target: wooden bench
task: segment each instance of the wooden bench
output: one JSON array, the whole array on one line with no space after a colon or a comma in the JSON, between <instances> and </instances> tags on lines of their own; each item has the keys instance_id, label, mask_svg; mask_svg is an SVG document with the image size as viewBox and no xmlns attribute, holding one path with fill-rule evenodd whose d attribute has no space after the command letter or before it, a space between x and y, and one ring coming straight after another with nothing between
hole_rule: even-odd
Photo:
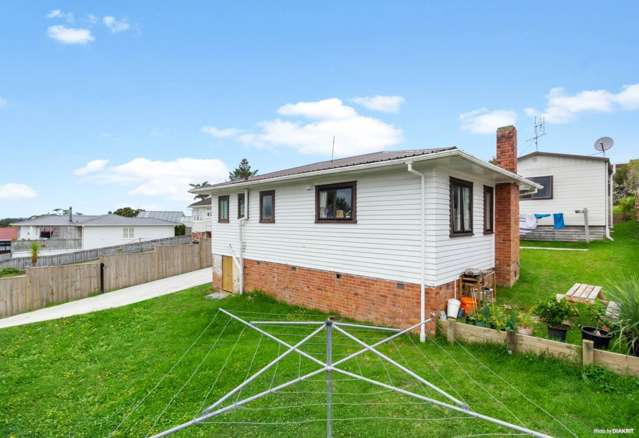
<instances>
[{"instance_id":1,"label":"wooden bench","mask_svg":"<svg viewBox=\"0 0 639 438\"><path fill-rule=\"evenodd\" d=\"M595 299L605 299L601 286L588 285L588 284L575 283L568 291L566 294L557 294L557 300L565 299L573 302L594 303Z\"/></svg>"}]
</instances>

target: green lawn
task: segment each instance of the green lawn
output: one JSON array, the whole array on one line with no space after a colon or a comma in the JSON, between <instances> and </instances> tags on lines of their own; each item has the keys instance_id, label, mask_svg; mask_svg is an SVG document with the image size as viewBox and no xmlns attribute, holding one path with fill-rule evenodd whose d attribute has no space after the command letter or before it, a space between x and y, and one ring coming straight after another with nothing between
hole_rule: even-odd
<instances>
[{"instance_id":1,"label":"green lawn","mask_svg":"<svg viewBox=\"0 0 639 438\"><path fill-rule=\"evenodd\" d=\"M279 350L277 345L215 311L219 305L247 318L321 319L325 317L254 294L214 302L203 299L209 287L203 286L122 308L0 331L0 436L106 436L117 429L115 436L145 436L186 420L275 357ZM504 349L490 346L449 345L439 338L420 345L413 336L406 336L383 347L383 351L472 406L477 411L531 427L556 436L573 436L546 413L550 413L578 436L590 436L594 428L639 428L639 379L622 378L594 368L584 374L578 366L550 359L508 354ZM335 436L385 437L400 434L404 437L442 436L447 437L510 432L508 430L424 404L367 384L338 377L335 386ZM274 436L316 437L324 435L325 382L318 378L219 417L213 422L190 429L179 436L267 437ZM439 396L367 354L344 368L442 400ZM315 365L292 355L241 394L245 397L314 369ZM292 343L300 338L308 329L291 327L270 329ZM335 358L339 358L358 348L342 336L335 336ZM322 337L308 345L305 351L318 356L325 354ZM377 340L379 335L359 331L369 341Z\"/></svg>"},{"instance_id":2,"label":"green lawn","mask_svg":"<svg viewBox=\"0 0 639 438\"><path fill-rule=\"evenodd\" d=\"M639 223L632 221L617 224L613 235L614 241L596 241L589 244L581 243L541 242L522 241L521 246L528 246L574 248L589 248L589 252L569 251L553 251L521 249L521 278L513 288L500 288L497 294L498 302L511 304L524 308L528 308L558 293L564 293L575 283L584 283L605 286L621 277L635 275L639 272Z\"/></svg>"}]
</instances>

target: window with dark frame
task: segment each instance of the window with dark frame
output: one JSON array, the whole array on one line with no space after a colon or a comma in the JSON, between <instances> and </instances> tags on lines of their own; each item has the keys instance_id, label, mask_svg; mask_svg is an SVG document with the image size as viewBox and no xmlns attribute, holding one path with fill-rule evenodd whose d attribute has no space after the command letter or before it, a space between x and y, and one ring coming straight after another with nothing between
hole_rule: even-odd
<instances>
[{"instance_id":1,"label":"window with dark frame","mask_svg":"<svg viewBox=\"0 0 639 438\"><path fill-rule=\"evenodd\" d=\"M272 191L264 191L260 192L260 223L275 223L275 191L271 190Z\"/></svg>"},{"instance_id":2,"label":"window with dark frame","mask_svg":"<svg viewBox=\"0 0 639 438\"><path fill-rule=\"evenodd\" d=\"M356 223L356 182L349 182L316 186L316 202L315 215L316 223Z\"/></svg>"},{"instance_id":3,"label":"window with dark frame","mask_svg":"<svg viewBox=\"0 0 639 438\"><path fill-rule=\"evenodd\" d=\"M237 198L238 202L238 219L245 217L246 205L245 198L245 194L243 193L239 193ZM246 217L248 217L248 214L246 214Z\"/></svg>"},{"instance_id":4,"label":"window with dark frame","mask_svg":"<svg viewBox=\"0 0 639 438\"><path fill-rule=\"evenodd\" d=\"M484 186L484 197L483 199L484 203L483 207L484 221L484 234L492 234L494 231L494 188L489 186Z\"/></svg>"},{"instance_id":5,"label":"window with dark frame","mask_svg":"<svg viewBox=\"0 0 639 438\"><path fill-rule=\"evenodd\" d=\"M531 194L524 194L520 195L520 200L534 200L553 199L553 176L539 176L535 177L528 177L526 178L543 186L543 188L539 189L537 193Z\"/></svg>"},{"instance_id":6,"label":"window with dark frame","mask_svg":"<svg viewBox=\"0 0 639 438\"><path fill-rule=\"evenodd\" d=\"M218 223L229 223L229 196L228 195L224 196L218 196Z\"/></svg>"},{"instance_id":7,"label":"window with dark frame","mask_svg":"<svg viewBox=\"0 0 639 438\"><path fill-rule=\"evenodd\" d=\"M473 183L451 177L450 182L450 237L468 236L473 234Z\"/></svg>"}]
</instances>

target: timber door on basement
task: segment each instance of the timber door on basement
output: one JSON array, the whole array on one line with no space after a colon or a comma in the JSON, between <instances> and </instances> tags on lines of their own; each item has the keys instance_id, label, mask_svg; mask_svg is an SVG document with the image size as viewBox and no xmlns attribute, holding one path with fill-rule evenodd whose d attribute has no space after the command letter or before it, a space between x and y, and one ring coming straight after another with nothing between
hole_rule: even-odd
<instances>
[{"instance_id":1,"label":"timber door on basement","mask_svg":"<svg viewBox=\"0 0 639 438\"><path fill-rule=\"evenodd\" d=\"M231 256L222 256L222 290L229 292L233 292L233 261Z\"/></svg>"}]
</instances>

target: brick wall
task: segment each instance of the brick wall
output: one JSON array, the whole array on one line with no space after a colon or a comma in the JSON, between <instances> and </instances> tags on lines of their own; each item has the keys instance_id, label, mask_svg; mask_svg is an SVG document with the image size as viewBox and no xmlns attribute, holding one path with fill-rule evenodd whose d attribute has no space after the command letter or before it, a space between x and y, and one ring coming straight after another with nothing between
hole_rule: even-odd
<instances>
[{"instance_id":1,"label":"brick wall","mask_svg":"<svg viewBox=\"0 0 639 438\"><path fill-rule=\"evenodd\" d=\"M259 289L279 300L295 305L327 312L333 312L353 319L397 327L404 327L417 323L420 316L420 285L412 283L400 283L393 281L305 268L269 262L244 259L244 286L246 291ZM454 295L454 282L426 290L427 316L432 312L445 309L447 300ZM435 326L433 322L427 326L430 332L434 331ZM220 279L214 279L214 288L216 283Z\"/></svg>"},{"instance_id":2,"label":"brick wall","mask_svg":"<svg viewBox=\"0 0 639 438\"><path fill-rule=\"evenodd\" d=\"M519 189L517 184L509 183L496 184L495 195L495 268L497 285L510 287L519 279ZM497 129L496 148L496 159L499 166L512 172L517 172L517 132L515 126L508 126Z\"/></svg>"}]
</instances>

